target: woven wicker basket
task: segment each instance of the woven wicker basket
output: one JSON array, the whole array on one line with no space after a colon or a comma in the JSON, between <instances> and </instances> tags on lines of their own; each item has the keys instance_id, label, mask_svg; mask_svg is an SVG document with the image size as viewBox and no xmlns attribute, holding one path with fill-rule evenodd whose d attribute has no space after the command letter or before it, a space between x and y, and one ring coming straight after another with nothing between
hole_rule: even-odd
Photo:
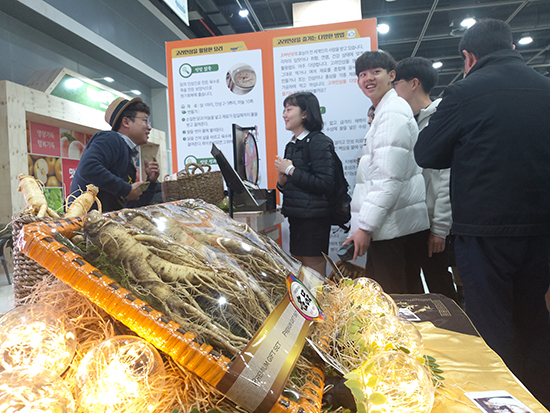
<instances>
[{"instance_id":1,"label":"woven wicker basket","mask_svg":"<svg viewBox=\"0 0 550 413\"><path fill-rule=\"evenodd\" d=\"M25 299L32 291L35 285L46 277L54 275L49 271L21 252L17 242L18 236L24 225L28 224L53 219L48 217L41 218L27 214L23 213L12 216L12 220L13 252L13 280L14 302L16 306L23 304Z\"/></svg>"},{"instance_id":2,"label":"woven wicker basket","mask_svg":"<svg viewBox=\"0 0 550 413\"><path fill-rule=\"evenodd\" d=\"M362 277L365 277L365 268L354 264L348 261L337 261L336 265L342 274L345 278L354 279ZM331 278L333 275L331 273Z\"/></svg>"},{"instance_id":3,"label":"woven wicker basket","mask_svg":"<svg viewBox=\"0 0 550 413\"><path fill-rule=\"evenodd\" d=\"M162 182L162 194L164 203L184 199L201 199L207 202L215 205L221 202L224 197L223 179L221 171L211 171L210 165L204 164L189 163L184 170L177 173L177 180L167 181Z\"/></svg>"}]
</instances>

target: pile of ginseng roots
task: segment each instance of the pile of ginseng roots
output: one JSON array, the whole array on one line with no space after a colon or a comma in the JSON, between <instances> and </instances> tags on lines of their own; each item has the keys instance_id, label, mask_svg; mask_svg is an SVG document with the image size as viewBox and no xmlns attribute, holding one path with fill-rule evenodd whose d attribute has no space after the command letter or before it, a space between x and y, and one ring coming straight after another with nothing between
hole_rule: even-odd
<instances>
[{"instance_id":1,"label":"pile of ginseng roots","mask_svg":"<svg viewBox=\"0 0 550 413\"><path fill-rule=\"evenodd\" d=\"M93 211L86 216L83 228L84 239L72 238L77 245L87 244L83 257L137 296L196 336L198 341L212 345L216 351L232 359L243 349L286 293L286 278L289 272L298 273L299 263L283 252L274 241L253 231L246 225L233 220L218 208L199 200L186 200L121 211L103 215ZM291 386L298 390L303 383L301 371L312 368L306 358L301 355L291 378ZM122 271L109 271L96 265L102 256Z\"/></svg>"}]
</instances>

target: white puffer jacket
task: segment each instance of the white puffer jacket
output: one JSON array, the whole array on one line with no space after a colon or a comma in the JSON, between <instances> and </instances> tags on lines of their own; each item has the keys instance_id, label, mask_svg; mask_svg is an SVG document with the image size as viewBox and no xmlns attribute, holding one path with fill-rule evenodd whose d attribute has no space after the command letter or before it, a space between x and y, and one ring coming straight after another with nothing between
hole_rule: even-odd
<instances>
[{"instance_id":1,"label":"white puffer jacket","mask_svg":"<svg viewBox=\"0 0 550 413\"><path fill-rule=\"evenodd\" d=\"M452 224L452 218L450 196L450 168L441 170L429 169L424 169L422 173L424 177L426 186L426 201L430 223L430 232L435 235L444 238L449 234ZM417 119L419 131L421 131L428 125L430 116L436 111L441 99L437 99L426 108L420 110Z\"/></svg>"},{"instance_id":2,"label":"white puffer jacket","mask_svg":"<svg viewBox=\"0 0 550 413\"><path fill-rule=\"evenodd\" d=\"M366 142L357 172L356 183L352 199L352 227L354 231L360 228L370 232L374 241L391 239L429 229L429 223L425 197L425 183L420 168L414 160L413 149L418 136L418 128L409 104L392 89L386 93L377 106L374 119L366 136Z\"/></svg>"}]
</instances>

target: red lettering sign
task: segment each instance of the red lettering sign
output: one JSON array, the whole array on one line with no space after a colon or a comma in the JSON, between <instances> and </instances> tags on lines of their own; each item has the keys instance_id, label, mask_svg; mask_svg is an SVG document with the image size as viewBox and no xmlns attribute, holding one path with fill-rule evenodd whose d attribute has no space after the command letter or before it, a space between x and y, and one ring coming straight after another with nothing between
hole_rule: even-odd
<instances>
[{"instance_id":1,"label":"red lettering sign","mask_svg":"<svg viewBox=\"0 0 550 413\"><path fill-rule=\"evenodd\" d=\"M30 129L31 153L36 154L58 157L60 156L60 143L59 136L60 128L33 122L31 121L29 125Z\"/></svg>"},{"instance_id":2,"label":"red lettering sign","mask_svg":"<svg viewBox=\"0 0 550 413\"><path fill-rule=\"evenodd\" d=\"M77 168L79 163L79 160L66 159L62 159L63 181L63 195L65 199L70 193L70 188ZM82 188L83 191L86 191L86 188Z\"/></svg>"}]
</instances>

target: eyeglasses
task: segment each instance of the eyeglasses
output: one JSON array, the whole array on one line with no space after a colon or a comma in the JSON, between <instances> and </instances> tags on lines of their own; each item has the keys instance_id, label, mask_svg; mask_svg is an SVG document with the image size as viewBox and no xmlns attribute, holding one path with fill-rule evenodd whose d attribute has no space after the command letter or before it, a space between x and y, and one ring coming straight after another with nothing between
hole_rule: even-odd
<instances>
[{"instance_id":1,"label":"eyeglasses","mask_svg":"<svg viewBox=\"0 0 550 413\"><path fill-rule=\"evenodd\" d=\"M137 116L133 116L128 118L139 119L144 119L146 121L147 125L147 126L151 126L151 122L149 117L141 117Z\"/></svg>"},{"instance_id":2,"label":"eyeglasses","mask_svg":"<svg viewBox=\"0 0 550 413\"><path fill-rule=\"evenodd\" d=\"M396 87L394 86L396 85L403 82L407 82L407 80L403 79L402 79L392 82L392 87Z\"/></svg>"}]
</instances>

